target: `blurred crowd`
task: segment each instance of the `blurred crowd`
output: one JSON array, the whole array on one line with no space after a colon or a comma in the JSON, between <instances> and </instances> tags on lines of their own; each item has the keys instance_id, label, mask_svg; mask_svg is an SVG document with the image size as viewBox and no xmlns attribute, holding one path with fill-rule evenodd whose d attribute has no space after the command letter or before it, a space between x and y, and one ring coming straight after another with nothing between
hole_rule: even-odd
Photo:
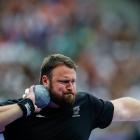
<instances>
[{"instance_id":1,"label":"blurred crowd","mask_svg":"<svg viewBox=\"0 0 140 140\"><path fill-rule=\"evenodd\" d=\"M77 82L78 90L83 90L104 99L113 99L124 96L131 96L140 99L140 67L139 63L140 59L140 21L139 14L140 2L137 0L60 0L11 0L1 0L0 3L0 66L0 98L19 98L23 93L25 88L32 84L38 83L39 73L39 69L42 61L45 56L51 53L61 53L71 57L71 58L77 62L78 66L78 73ZM128 123L119 123L111 125L110 127L102 132L97 130L95 137L91 135L90 140L114 140L135 140L140 139L139 134L140 124Z\"/></svg>"}]
</instances>

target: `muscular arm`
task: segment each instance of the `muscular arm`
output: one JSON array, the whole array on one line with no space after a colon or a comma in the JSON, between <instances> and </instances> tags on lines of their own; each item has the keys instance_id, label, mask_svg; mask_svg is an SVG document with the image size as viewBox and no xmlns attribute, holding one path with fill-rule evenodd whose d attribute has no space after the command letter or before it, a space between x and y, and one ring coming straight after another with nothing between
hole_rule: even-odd
<instances>
[{"instance_id":1,"label":"muscular arm","mask_svg":"<svg viewBox=\"0 0 140 140\"><path fill-rule=\"evenodd\" d=\"M115 100L110 101L113 103L114 107L114 112L113 121L136 121L140 120L140 101L136 99L129 97L122 97L124 98L120 98Z\"/></svg>"},{"instance_id":2,"label":"muscular arm","mask_svg":"<svg viewBox=\"0 0 140 140\"><path fill-rule=\"evenodd\" d=\"M14 121L23 116L28 116L35 112L40 112L41 108L38 108L35 104L35 97L33 89L33 87L32 85L29 91L29 88L26 92L26 95L22 101L20 101L17 103L9 105L0 106L0 132L4 130L5 126L9 124Z\"/></svg>"},{"instance_id":3,"label":"muscular arm","mask_svg":"<svg viewBox=\"0 0 140 140\"><path fill-rule=\"evenodd\" d=\"M10 105L0 106L0 132L4 130L5 126L19 118L22 117L23 113L19 106L17 104L14 104Z\"/></svg>"}]
</instances>

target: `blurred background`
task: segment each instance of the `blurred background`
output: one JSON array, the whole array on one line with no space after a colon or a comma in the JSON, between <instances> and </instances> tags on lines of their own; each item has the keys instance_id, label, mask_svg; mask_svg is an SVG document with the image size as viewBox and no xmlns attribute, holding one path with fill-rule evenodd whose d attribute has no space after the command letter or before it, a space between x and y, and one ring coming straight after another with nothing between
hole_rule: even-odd
<instances>
[{"instance_id":1,"label":"blurred background","mask_svg":"<svg viewBox=\"0 0 140 140\"><path fill-rule=\"evenodd\" d=\"M61 53L71 57L78 65L77 86L78 90L82 90L101 98L108 100L109 99L113 99L125 96L131 96L140 99L140 67L139 63L140 59L140 0L19 0L0 0L0 79L0 99L7 98L20 98L24 92L24 89L33 84L38 84L39 74L41 64L44 57L52 53ZM102 130L96 129L90 136L89 140L140 140L140 122L126 122L124 123L114 123L106 129Z\"/></svg>"}]
</instances>

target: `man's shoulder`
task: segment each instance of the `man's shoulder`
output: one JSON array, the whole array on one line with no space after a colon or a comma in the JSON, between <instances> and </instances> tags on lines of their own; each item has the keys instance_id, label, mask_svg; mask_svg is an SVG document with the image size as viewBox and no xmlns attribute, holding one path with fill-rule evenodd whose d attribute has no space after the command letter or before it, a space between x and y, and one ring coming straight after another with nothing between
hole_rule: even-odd
<instances>
[{"instance_id":1,"label":"man's shoulder","mask_svg":"<svg viewBox=\"0 0 140 140\"><path fill-rule=\"evenodd\" d=\"M81 91L77 93L76 100L79 101L88 101L88 103L91 99L92 97L93 99L96 98L94 95L90 95L90 94L86 92Z\"/></svg>"},{"instance_id":2,"label":"man's shoulder","mask_svg":"<svg viewBox=\"0 0 140 140\"><path fill-rule=\"evenodd\" d=\"M81 91L77 92L76 98L77 97L79 99L81 99L89 96L90 95L86 92Z\"/></svg>"},{"instance_id":3,"label":"man's shoulder","mask_svg":"<svg viewBox=\"0 0 140 140\"><path fill-rule=\"evenodd\" d=\"M77 93L77 98L81 98L79 99L86 98L98 98L96 97L95 96L88 93L89 92L80 91L78 92Z\"/></svg>"},{"instance_id":4,"label":"man's shoulder","mask_svg":"<svg viewBox=\"0 0 140 140\"><path fill-rule=\"evenodd\" d=\"M91 94L87 92L83 92L83 90L81 93L81 91L77 93L76 99L77 103L78 101L82 101L90 103L102 102L104 100L102 99L101 99L92 94L91 96Z\"/></svg>"}]
</instances>

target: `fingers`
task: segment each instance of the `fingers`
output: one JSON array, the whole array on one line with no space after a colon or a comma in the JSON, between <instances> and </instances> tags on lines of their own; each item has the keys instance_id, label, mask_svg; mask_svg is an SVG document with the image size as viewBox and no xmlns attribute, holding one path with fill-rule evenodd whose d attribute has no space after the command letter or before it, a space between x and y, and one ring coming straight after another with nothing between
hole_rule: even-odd
<instances>
[{"instance_id":1,"label":"fingers","mask_svg":"<svg viewBox=\"0 0 140 140\"><path fill-rule=\"evenodd\" d=\"M25 89L25 92L22 97L25 99L26 98L28 98L32 100L35 108L35 112L40 112L41 109L36 106L35 103L35 95L34 90L35 86L34 85L29 88Z\"/></svg>"},{"instance_id":2,"label":"fingers","mask_svg":"<svg viewBox=\"0 0 140 140\"><path fill-rule=\"evenodd\" d=\"M29 93L29 88L28 88L24 90L26 91L25 92L22 96L22 98L26 98Z\"/></svg>"},{"instance_id":3,"label":"fingers","mask_svg":"<svg viewBox=\"0 0 140 140\"><path fill-rule=\"evenodd\" d=\"M32 100L34 104L35 102L35 98L34 91L33 90L34 86L30 86L32 87L25 89L25 92L22 97L24 98L28 98Z\"/></svg>"},{"instance_id":4,"label":"fingers","mask_svg":"<svg viewBox=\"0 0 140 140\"><path fill-rule=\"evenodd\" d=\"M37 112L37 113L41 111L41 108L38 108L35 104L35 112Z\"/></svg>"}]
</instances>

